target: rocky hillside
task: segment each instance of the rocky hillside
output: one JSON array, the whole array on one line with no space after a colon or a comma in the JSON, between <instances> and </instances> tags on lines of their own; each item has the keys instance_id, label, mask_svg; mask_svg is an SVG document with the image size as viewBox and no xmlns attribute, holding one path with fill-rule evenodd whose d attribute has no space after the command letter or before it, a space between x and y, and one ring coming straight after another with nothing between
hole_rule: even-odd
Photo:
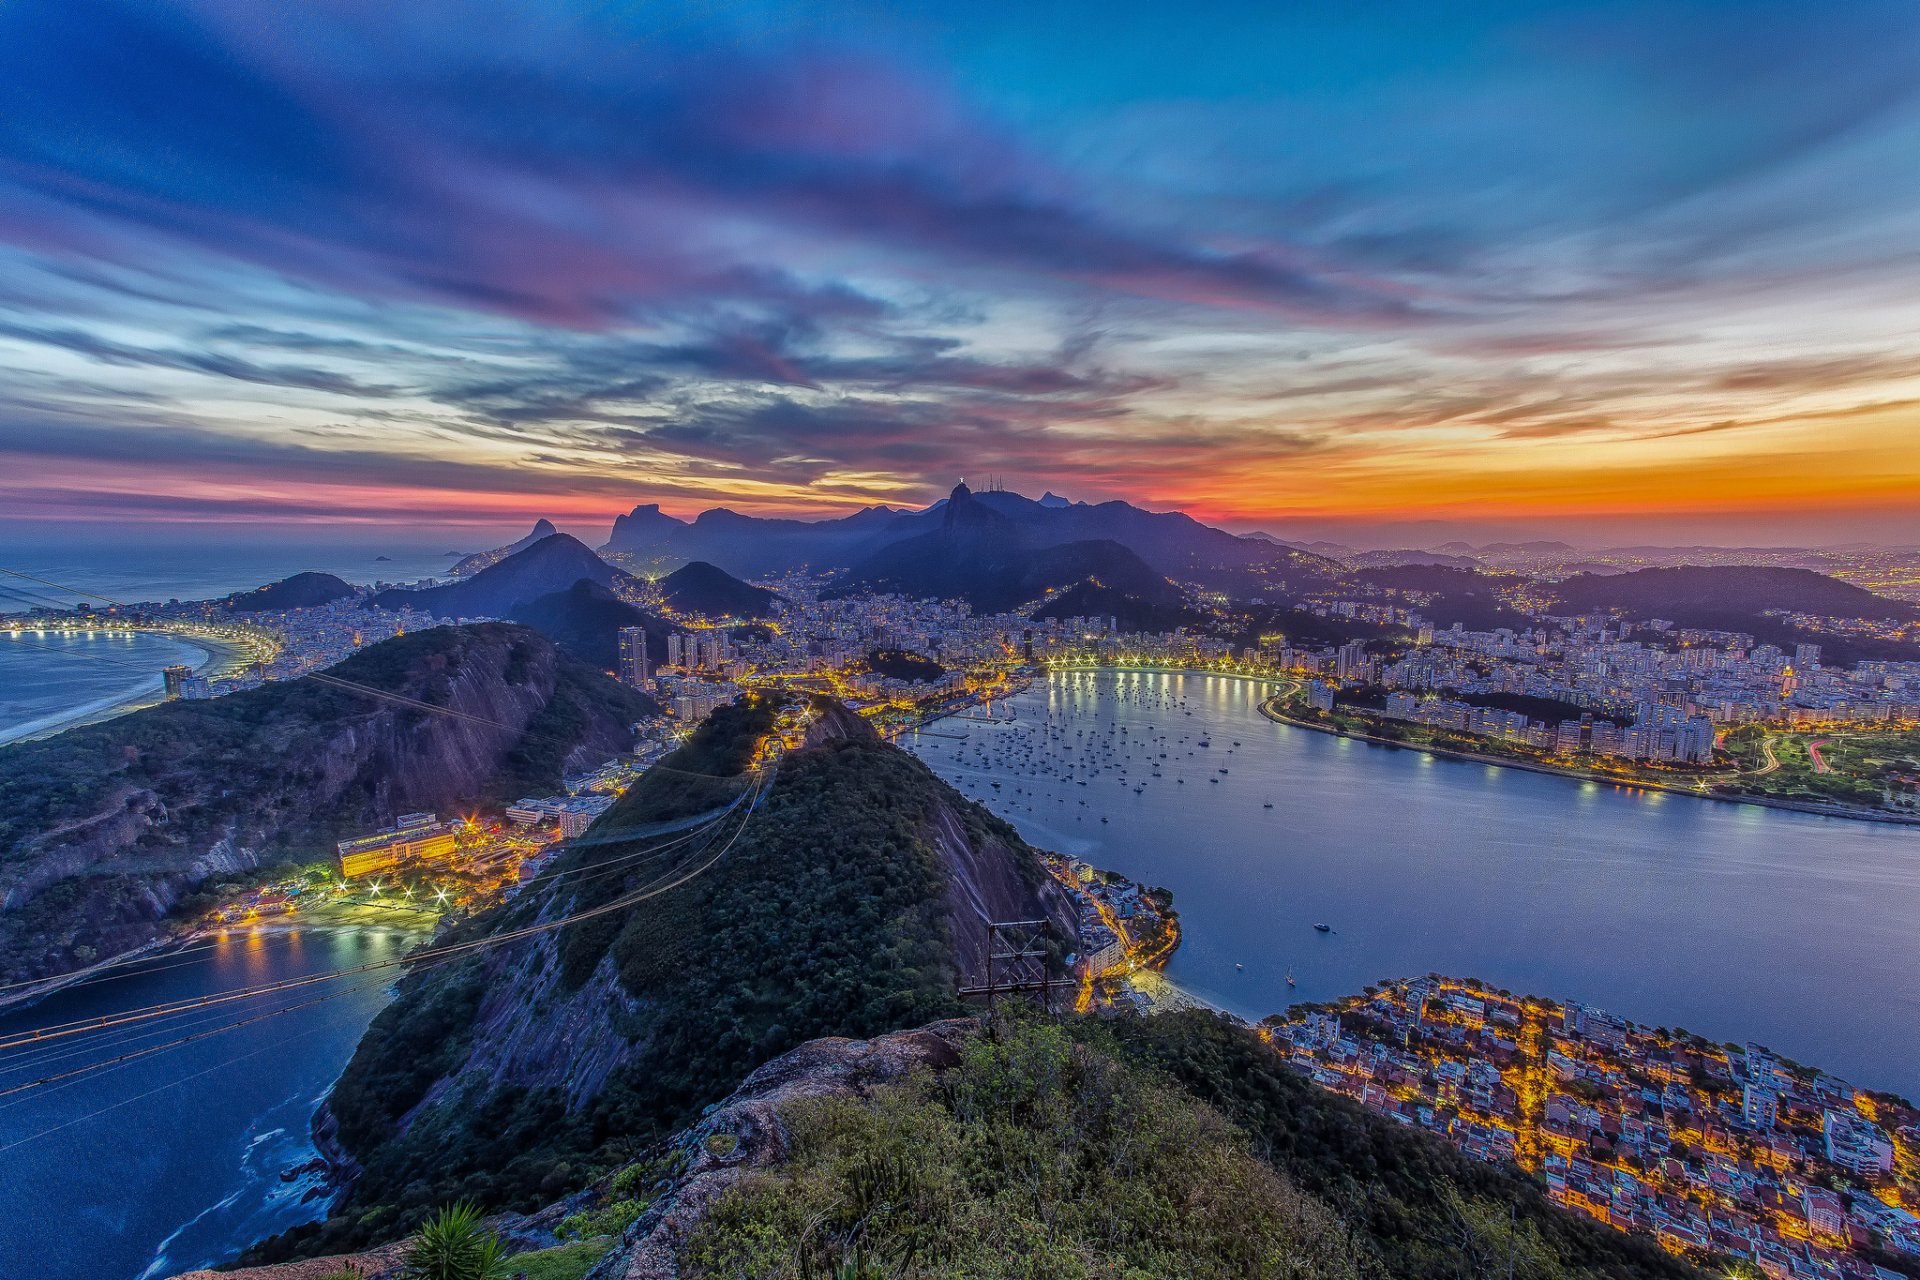
<instances>
[{"instance_id":1,"label":"rocky hillside","mask_svg":"<svg viewBox=\"0 0 1920 1280\"><path fill-rule=\"evenodd\" d=\"M281 682L213 700L172 702L37 742L0 748L0 978L11 981L58 974L133 948L158 937L170 915L211 882L274 862L325 860L338 838L378 826L409 810L447 810L557 784L563 769L603 759L631 744L630 724L656 711L649 701L562 654L546 639L524 627L488 624L431 630L382 642L334 668L328 674L458 712L444 717L308 680Z\"/></svg>"},{"instance_id":2,"label":"rocky hillside","mask_svg":"<svg viewBox=\"0 0 1920 1280\"><path fill-rule=\"evenodd\" d=\"M283 1247L353 1244L392 1232L452 1196L472 1196L491 1208L529 1209L675 1130L766 1061L817 1035L872 1035L957 1011L955 988L984 967L983 919L1052 917L1061 952L1074 946L1071 905L1008 826L956 794L911 756L877 739L860 719L829 703L813 712L804 745L786 753L764 787L749 766L776 713L763 702L725 707L611 809L544 883L470 928L473 938L612 906L606 913L414 976L375 1023L334 1091L325 1123L359 1174L347 1201L326 1229L281 1242ZM755 795L709 828L700 824L745 794ZM634 894L684 879L678 886L634 902Z\"/></svg>"},{"instance_id":3,"label":"rocky hillside","mask_svg":"<svg viewBox=\"0 0 1920 1280\"><path fill-rule=\"evenodd\" d=\"M1184 1014L1106 1024L1087 1019L957 1018L863 1039L811 1040L760 1066L691 1124L601 1179L530 1214L498 1214L490 1224L513 1252L507 1271L598 1280L810 1280L826 1276L1081 1280L1172 1276L1201 1280L1695 1280L1701 1274L1644 1238L1626 1236L1552 1206L1538 1186L1510 1169L1472 1161L1430 1135L1402 1128L1285 1071L1251 1029L1211 1015ZM316 1280L350 1264L369 1280L392 1280L404 1270L405 1244L345 1257L231 1272L239 1280Z\"/></svg>"}]
</instances>

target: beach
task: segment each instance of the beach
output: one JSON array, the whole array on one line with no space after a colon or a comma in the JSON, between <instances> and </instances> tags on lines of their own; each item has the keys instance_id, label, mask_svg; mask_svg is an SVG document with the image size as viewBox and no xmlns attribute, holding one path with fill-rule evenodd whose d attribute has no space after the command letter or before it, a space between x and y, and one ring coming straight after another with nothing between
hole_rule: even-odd
<instances>
[{"instance_id":1,"label":"beach","mask_svg":"<svg viewBox=\"0 0 1920 1280\"><path fill-rule=\"evenodd\" d=\"M257 656L247 644L224 637L181 629L114 627L89 632L22 628L0 633L0 745L36 740L163 702L161 668L181 662L212 681L242 672Z\"/></svg>"}]
</instances>

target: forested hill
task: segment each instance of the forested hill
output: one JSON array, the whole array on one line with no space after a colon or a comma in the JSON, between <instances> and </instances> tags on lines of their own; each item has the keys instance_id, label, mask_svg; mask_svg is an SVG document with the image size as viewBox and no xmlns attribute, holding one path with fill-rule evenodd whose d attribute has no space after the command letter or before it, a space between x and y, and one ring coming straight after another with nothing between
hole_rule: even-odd
<instances>
[{"instance_id":1,"label":"forested hill","mask_svg":"<svg viewBox=\"0 0 1920 1280\"><path fill-rule=\"evenodd\" d=\"M960 796L911 756L877 739L860 719L830 703L814 715L806 746L787 752L769 778L747 769L776 712L766 701L747 701L717 711L684 746L648 773L546 877L508 906L470 925L464 937L492 936L612 905L607 913L416 975L374 1023L329 1101L340 1142L363 1170L347 1204L314 1243L348 1244L400 1228L451 1196L475 1197L490 1208L530 1208L687 1122L759 1064L816 1035L868 1036L958 1011L955 987L983 966L981 919L1054 918L1063 953L1074 945L1071 903L1009 826ZM711 824L687 822L740 805Z\"/></svg>"},{"instance_id":2,"label":"forested hill","mask_svg":"<svg viewBox=\"0 0 1920 1280\"><path fill-rule=\"evenodd\" d=\"M146 943L207 882L274 862L327 860L337 839L375 828L410 810L444 810L557 787L564 767L596 762L631 745L630 724L657 712L649 700L557 651L551 642L523 626L489 624L433 629L384 641L329 670L333 676L461 712L461 717L438 716L309 680L278 682L211 700L167 703L39 741L0 748L0 979L17 980L61 973Z\"/></svg>"},{"instance_id":3,"label":"forested hill","mask_svg":"<svg viewBox=\"0 0 1920 1280\"><path fill-rule=\"evenodd\" d=\"M1759 615L1772 609L1835 617L1901 621L1920 614L1917 606L1883 597L1849 583L1808 569L1770 566L1706 566L1643 569L1621 575L1582 574L1560 581L1553 590L1565 610L1622 609L1638 617L1663 617L1685 625L1711 626L1726 617Z\"/></svg>"}]
</instances>

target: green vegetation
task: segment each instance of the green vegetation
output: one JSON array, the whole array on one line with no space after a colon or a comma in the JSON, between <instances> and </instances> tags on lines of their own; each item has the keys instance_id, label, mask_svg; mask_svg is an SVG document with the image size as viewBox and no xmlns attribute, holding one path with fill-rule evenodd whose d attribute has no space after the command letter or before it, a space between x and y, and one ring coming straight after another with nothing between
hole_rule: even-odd
<instances>
[{"instance_id":1,"label":"green vegetation","mask_svg":"<svg viewBox=\"0 0 1920 1280\"><path fill-rule=\"evenodd\" d=\"M497 1235L484 1229L479 1209L468 1202L448 1206L424 1224L408 1252L401 1275L404 1280L506 1280L510 1273L504 1244Z\"/></svg>"},{"instance_id":2,"label":"green vegetation","mask_svg":"<svg viewBox=\"0 0 1920 1280\"><path fill-rule=\"evenodd\" d=\"M1253 1280L1260 1277L1358 1278L1354 1250L1331 1209L1252 1156L1244 1136L1212 1110L1073 1039L1058 1026L1028 1024L971 1042L957 1068L876 1090L869 1098L808 1100L785 1109L793 1147L783 1166L751 1177L720 1200L687 1246L683 1262L687 1276L794 1280L831 1274L1066 1280L1177 1275L1195 1280Z\"/></svg>"},{"instance_id":3,"label":"green vegetation","mask_svg":"<svg viewBox=\"0 0 1920 1280\"><path fill-rule=\"evenodd\" d=\"M866 654L865 663L868 670L880 676L907 681L935 682L945 675L947 669L939 663L922 655L908 651L887 649L875 649Z\"/></svg>"},{"instance_id":4,"label":"green vegetation","mask_svg":"<svg viewBox=\"0 0 1920 1280\"><path fill-rule=\"evenodd\" d=\"M598 971L636 998L635 1011L602 1009L627 1045L605 1086L581 1106L559 1089L462 1076L482 999L509 998L544 952L537 941L408 980L399 999L377 1018L331 1097L341 1141L365 1169L345 1212L322 1229L296 1232L260 1261L294 1248L323 1253L403 1231L439 1202L469 1197L491 1208L530 1209L620 1166L724 1096L754 1067L809 1039L825 1035L870 1036L958 1012L943 863L929 838L938 807L950 804L973 839L1030 855L1005 826L964 803L914 758L876 740L841 740L789 754L750 824L720 863L682 887L561 931L549 949L560 970L555 999L569 996ZM747 701L719 711L592 828L596 835L704 813L738 794L754 747L773 722L770 706ZM632 861L636 845L616 840L578 847L549 888L462 927L455 938L515 927L536 917L603 904L660 876L660 864ZM619 1199L644 1199L645 1189L629 1189Z\"/></svg>"},{"instance_id":5,"label":"green vegetation","mask_svg":"<svg viewBox=\"0 0 1920 1280\"><path fill-rule=\"evenodd\" d=\"M337 677L439 706L449 702L456 679L478 689L497 685L503 701L537 680L541 700L521 735L498 743L498 767L477 796L444 758L455 736L469 740L490 731L311 681L285 681L208 701L170 702L41 741L0 748L0 868L11 877L28 875L42 858L79 845L84 862L111 855L114 866L65 875L11 911L0 935L0 980L58 973L86 962L82 947L104 957L154 937L153 901L189 893L183 872L224 837L251 850L267 866L331 856L333 842L391 820L396 810L514 799L530 790L557 787L567 752L597 733L612 743L623 726L654 711L648 700L554 651L548 642L526 628L485 624L414 633L377 644L332 669ZM182 878L156 893L155 881L170 876Z\"/></svg>"},{"instance_id":6,"label":"green vegetation","mask_svg":"<svg viewBox=\"0 0 1920 1280\"><path fill-rule=\"evenodd\" d=\"M1785 799L1882 807L1886 790L1894 776L1920 774L1920 730L1846 728L1822 732L1770 730L1758 725L1746 725L1727 732L1722 745L1750 775L1739 779L1740 790ZM1764 743L1770 742L1779 769L1752 777L1765 763ZM1816 768L1810 747L1816 743L1829 772L1822 773Z\"/></svg>"},{"instance_id":7,"label":"green vegetation","mask_svg":"<svg viewBox=\"0 0 1920 1280\"><path fill-rule=\"evenodd\" d=\"M510 1259L510 1273L527 1280L579 1280L616 1244L614 1239L606 1237L562 1245L548 1249L516 1255Z\"/></svg>"},{"instance_id":8,"label":"green vegetation","mask_svg":"<svg viewBox=\"0 0 1920 1280\"><path fill-rule=\"evenodd\" d=\"M1516 1167L1474 1161L1437 1138L1397 1126L1289 1071L1252 1031L1210 1014L1191 1012L1081 1026L1080 1036L1172 1081L1240 1126L1259 1155L1302 1190L1334 1208L1367 1273L1397 1280L1496 1280L1512 1275L1524 1280L1686 1280L1699 1274L1645 1238L1624 1235L1558 1208Z\"/></svg>"}]
</instances>

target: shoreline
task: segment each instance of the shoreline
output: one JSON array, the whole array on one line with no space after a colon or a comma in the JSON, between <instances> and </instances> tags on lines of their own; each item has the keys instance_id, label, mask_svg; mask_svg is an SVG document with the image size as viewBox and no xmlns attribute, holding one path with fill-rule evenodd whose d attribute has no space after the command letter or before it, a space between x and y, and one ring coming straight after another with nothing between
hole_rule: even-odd
<instances>
[{"instance_id":1,"label":"shoreline","mask_svg":"<svg viewBox=\"0 0 1920 1280\"><path fill-rule=\"evenodd\" d=\"M165 702L163 690L153 687L161 680L157 668L153 675L136 684L70 708L30 720L23 725L0 730L0 747L43 740L70 730L96 724ZM194 666L194 673L212 680L226 678L244 670L255 658L245 643L189 631L158 627L115 627L110 630L164 637L200 651L203 656Z\"/></svg>"},{"instance_id":2,"label":"shoreline","mask_svg":"<svg viewBox=\"0 0 1920 1280\"><path fill-rule=\"evenodd\" d=\"M377 921L312 921L282 916L241 925L205 925L178 936L156 939L83 968L47 977L15 992L0 992L0 1015L23 1011L54 995L132 965L184 954L223 935L243 934L281 935L302 932L332 932L371 928L386 928L430 936L438 926L439 916L431 924L389 923Z\"/></svg>"},{"instance_id":3,"label":"shoreline","mask_svg":"<svg viewBox=\"0 0 1920 1280\"><path fill-rule=\"evenodd\" d=\"M1920 818L1860 809L1840 805L1765 796L1708 792L1655 781L1632 780L1574 769L1558 768L1544 763L1495 756L1465 750L1389 739L1298 719L1274 709L1277 697L1264 700L1257 709L1268 721L1380 747L1413 751L1444 759L1512 769L1570 780L1644 791L1658 792L1697 800L1739 804L1838 819L1894 826L1920 826Z\"/></svg>"}]
</instances>

